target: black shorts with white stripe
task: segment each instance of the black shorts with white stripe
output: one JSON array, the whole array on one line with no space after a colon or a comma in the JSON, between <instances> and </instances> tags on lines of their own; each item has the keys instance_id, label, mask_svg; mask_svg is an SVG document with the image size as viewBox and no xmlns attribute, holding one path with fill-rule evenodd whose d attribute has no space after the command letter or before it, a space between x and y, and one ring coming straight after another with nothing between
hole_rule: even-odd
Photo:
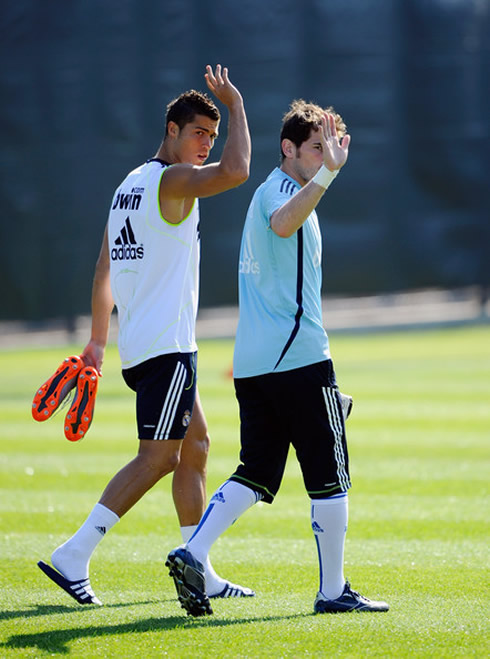
<instances>
[{"instance_id":1,"label":"black shorts with white stripe","mask_svg":"<svg viewBox=\"0 0 490 659\"><path fill-rule=\"evenodd\" d=\"M240 482L261 493L265 502L271 503L281 484L290 445L294 446L301 469L306 490L311 499L323 499L346 491L350 488L349 463L340 395L336 382L332 360L325 361L288 371L246 378L235 379L235 389L240 408L241 430L241 463L230 479Z\"/></svg>"},{"instance_id":2,"label":"black shorts with white stripe","mask_svg":"<svg viewBox=\"0 0 490 659\"><path fill-rule=\"evenodd\" d=\"M139 439L165 440L170 439L183 439L190 422L195 399L197 375L196 371L197 353L175 353L158 356L128 369L122 371L125 382L136 394L136 410Z\"/></svg>"}]
</instances>

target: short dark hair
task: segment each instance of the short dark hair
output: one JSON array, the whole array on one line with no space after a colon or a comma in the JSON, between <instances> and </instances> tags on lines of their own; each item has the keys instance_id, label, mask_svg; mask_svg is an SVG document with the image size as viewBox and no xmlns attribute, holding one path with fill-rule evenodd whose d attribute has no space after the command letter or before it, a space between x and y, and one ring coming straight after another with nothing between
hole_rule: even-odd
<instances>
[{"instance_id":1,"label":"short dark hair","mask_svg":"<svg viewBox=\"0 0 490 659\"><path fill-rule=\"evenodd\" d=\"M325 109L314 103L307 103L302 99L292 101L288 111L283 115L282 128L280 136L280 146L283 139L290 139L298 149L306 140L309 139L312 129L317 129L321 126L322 118L326 112L334 114L338 134L341 138L346 132L346 126L341 116L330 106ZM285 157L281 147L281 161Z\"/></svg>"},{"instance_id":2,"label":"short dark hair","mask_svg":"<svg viewBox=\"0 0 490 659\"><path fill-rule=\"evenodd\" d=\"M168 104L166 110L166 135L168 131L168 125L170 121L176 123L181 130L187 124L193 121L196 115L203 115L218 122L220 118L220 112L210 97L206 94L192 89L183 93Z\"/></svg>"}]
</instances>

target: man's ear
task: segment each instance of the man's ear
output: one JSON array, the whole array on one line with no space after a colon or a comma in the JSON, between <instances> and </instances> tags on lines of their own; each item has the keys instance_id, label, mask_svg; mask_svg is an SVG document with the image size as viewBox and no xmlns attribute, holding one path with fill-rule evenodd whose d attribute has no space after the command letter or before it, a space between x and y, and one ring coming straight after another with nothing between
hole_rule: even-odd
<instances>
[{"instance_id":1,"label":"man's ear","mask_svg":"<svg viewBox=\"0 0 490 659\"><path fill-rule=\"evenodd\" d=\"M289 139L288 138L284 138L281 143L281 148L283 153L286 158L292 158L295 156L296 152L296 147L294 143Z\"/></svg>"},{"instance_id":2,"label":"man's ear","mask_svg":"<svg viewBox=\"0 0 490 659\"><path fill-rule=\"evenodd\" d=\"M170 137L174 138L178 137L180 130L178 124L172 121L169 121L168 124L167 128L167 132Z\"/></svg>"}]
</instances>

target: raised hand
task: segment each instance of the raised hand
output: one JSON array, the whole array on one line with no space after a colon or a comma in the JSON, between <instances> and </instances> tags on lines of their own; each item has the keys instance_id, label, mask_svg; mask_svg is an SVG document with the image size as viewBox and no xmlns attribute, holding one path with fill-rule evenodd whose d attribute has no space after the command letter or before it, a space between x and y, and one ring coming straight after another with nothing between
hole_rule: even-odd
<instances>
[{"instance_id":1,"label":"raised hand","mask_svg":"<svg viewBox=\"0 0 490 659\"><path fill-rule=\"evenodd\" d=\"M346 134L340 142L338 138L334 114L326 113L322 120L321 134L324 162L325 167L332 171L340 169L346 162L348 155L348 150L350 142L350 135Z\"/></svg>"},{"instance_id":2,"label":"raised hand","mask_svg":"<svg viewBox=\"0 0 490 659\"><path fill-rule=\"evenodd\" d=\"M231 82L228 77L228 68L226 67L222 68L220 64L218 64L214 72L210 65L206 65L206 72L204 76L208 87L215 96L225 105L229 107L238 102L242 103L242 97L239 91Z\"/></svg>"}]
</instances>

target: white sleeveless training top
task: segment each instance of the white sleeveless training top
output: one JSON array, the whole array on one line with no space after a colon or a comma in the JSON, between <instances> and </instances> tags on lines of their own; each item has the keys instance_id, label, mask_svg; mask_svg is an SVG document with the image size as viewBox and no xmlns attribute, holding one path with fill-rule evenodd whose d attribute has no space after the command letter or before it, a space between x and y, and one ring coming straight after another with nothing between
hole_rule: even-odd
<instances>
[{"instance_id":1,"label":"white sleeveless training top","mask_svg":"<svg viewBox=\"0 0 490 659\"><path fill-rule=\"evenodd\" d=\"M196 351L195 326L198 305L200 248L199 225L199 206L197 198L187 217L178 224L170 224L160 215L159 190L161 179L169 164L154 158L129 173L116 191L109 214L108 231L111 289L118 313L119 327L118 346L123 368L129 368L158 355L178 352L185 353Z\"/></svg>"}]
</instances>

